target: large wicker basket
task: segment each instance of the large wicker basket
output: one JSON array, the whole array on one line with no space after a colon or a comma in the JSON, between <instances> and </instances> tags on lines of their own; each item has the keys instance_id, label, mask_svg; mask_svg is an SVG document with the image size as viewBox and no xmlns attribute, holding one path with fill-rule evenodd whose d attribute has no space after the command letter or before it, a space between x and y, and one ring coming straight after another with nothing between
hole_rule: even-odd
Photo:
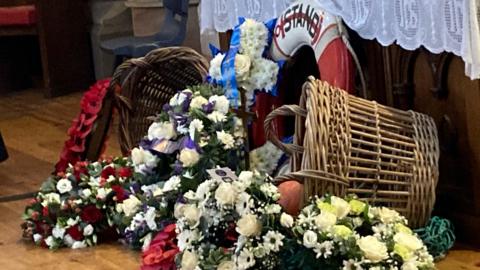
<instances>
[{"instance_id":1,"label":"large wicker basket","mask_svg":"<svg viewBox=\"0 0 480 270\"><path fill-rule=\"evenodd\" d=\"M151 122L148 117L154 116L161 111L162 107L177 91L182 90L189 86L195 85L203 82L208 72L208 61L201 55L192 49L185 47L170 47L153 50L144 57L128 60L118 67L113 77L111 84L113 88L120 87L121 93L117 95L117 106L120 116L120 127L119 134L122 153L127 154L129 150L136 146L146 133Z\"/></svg>"},{"instance_id":2,"label":"large wicker basket","mask_svg":"<svg viewBox=\"0 0 480 270\"><path fill-rule=\"evenodd\" d=\"M350 95L346 92L310 77L304 85L300 105L285 105L272 112L265 121L265 128L268 138L274 143L292 156L292 173L280 177L280 179L296 179L304 182L305 188L305 198L315 195L331 194L342 195L353 193L375 205L382 205L394 208L406 216L414 227L422 226L429 220L435 201L435 190L438 179L438 166L439 150L436 126L431 117L412 111L404 111L388 107ZM271 123L274 118L281 115L296 115L296 121L294 144L284 144L274 136Z\"/></svg>"}]
</instances>

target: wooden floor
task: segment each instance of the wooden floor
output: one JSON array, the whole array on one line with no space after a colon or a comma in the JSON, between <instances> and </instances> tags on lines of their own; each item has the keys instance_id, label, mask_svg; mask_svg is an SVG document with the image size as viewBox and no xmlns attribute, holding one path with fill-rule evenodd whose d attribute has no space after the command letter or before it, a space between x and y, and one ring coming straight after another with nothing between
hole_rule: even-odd
<instances>
[{"instance_id":1,"label":"wooden floor","mask_svg":"<svg viewBox=\"0 0 480 270\"><path fill-rule=\"evenodd\" d=\"M13 195L36 191L40 184L52 171L66 137L66 132L74 116L78 113L81 94L77 93L54 99L44 99L40 90L29 90L15 93L8 96L0 96L0 129L8 149L10 157L6 162L0 163L0 196ZM52 252L22 241L20 228L21 216L25 202L22 200L0 203L0 270L43 269L41 270L54 269L58 270L69 269L139 269L139 254L129 250L117 243L100 245L98 247L81 250L63 250ZM480 252L464 249L451 251L445 260L438 263L438 269L445 270L468 269L475 269L480 270ZM120 153L115 134L112 134L106 155L116 155Z\"/></svg>"}]
</instances>

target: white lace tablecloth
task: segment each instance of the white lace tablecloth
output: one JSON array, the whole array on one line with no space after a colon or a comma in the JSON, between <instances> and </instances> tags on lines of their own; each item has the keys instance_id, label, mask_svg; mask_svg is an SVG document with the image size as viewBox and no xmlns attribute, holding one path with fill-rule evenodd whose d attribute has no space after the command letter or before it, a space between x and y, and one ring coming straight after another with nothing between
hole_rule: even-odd
<instances>
[{"instance_id":1,"label":"white lace tablecloth","mask_svg":"<svg viewBox=\"0 0 480 270\"><path fill-rule=\"evenodd\" d=\"M480 79L480 0L313 0L329 12L342 17L346 24L364 38L369 39L376 39L383 45L389 45L395 42L405 49L412 50L422 46L434 53L445 51L451 52L461 57L466 64L465 69L466 75L473 79ZM200 11L200 27L202 32L209 29L223 32L234 27L237 23L239 16L254 18L263 21L277 17L293 0L201 0Z\"/></svg>"},{"instance_id":2,"label":"white lace tablecloth","mask_svg":"<svg viewBox=\"0 0 480 270\"><path fill-rule=\"evenodd\" d=\"M277 17L295 0L201 0L199 8L200 8L200 26L201 32L208 30L215 30L219 32L224 32L233 28L238 24L238 17L252 18L258 21L266 21Z\"/></svg>"}]
</instances>

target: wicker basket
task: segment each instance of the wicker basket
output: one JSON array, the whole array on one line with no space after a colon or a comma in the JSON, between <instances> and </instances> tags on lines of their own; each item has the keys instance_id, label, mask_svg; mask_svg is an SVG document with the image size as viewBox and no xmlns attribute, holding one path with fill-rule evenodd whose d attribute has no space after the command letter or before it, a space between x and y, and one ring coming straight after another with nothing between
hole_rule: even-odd
<instances>
[{"instance_id":1,"label":"wicker basket","mask_svg":"<svg viewBox=\"0 0 480 270\"><path fill-rule=\"evenodd\" d=\"M328 193L341 196L352 193L375 205L384 205L397 210L406 216L414 227L422 226L429 220L435 201L435 190L438 179L438 166L439 150L436 126L432 118L416 112L398 110L350 95L346 92L310 77L304 85L300 105L285 105L272 112L265 121L265 128L268 138L274 143L292 156L292 173L281 176L279 180L296 179L305 182L305 198L315 195L322 195ZM273 134L272 120L279 115L296 115L296 122L294 144L282 144Z\"/></svg>"},{"instance_id":2,"label":"wicker basket","mask_svg":"<svg viewBox=\"0 0 480 270\"><path fill-rule=\"evenodd\" d=\"M114 75L111 83L113 88L121 87L121 93L117 95L117 106L120 116L120 127L119 133L121 150L123 154L127 154L129 150L136 146L146 133L151 122L148 118L155 115L161 111L163 105L178 91L203 82L208 72L208 61L201 55L192 49L184 47L170 47L153 50L144 57L128 60L118 67Z\"/></svg>"}]
</instances>

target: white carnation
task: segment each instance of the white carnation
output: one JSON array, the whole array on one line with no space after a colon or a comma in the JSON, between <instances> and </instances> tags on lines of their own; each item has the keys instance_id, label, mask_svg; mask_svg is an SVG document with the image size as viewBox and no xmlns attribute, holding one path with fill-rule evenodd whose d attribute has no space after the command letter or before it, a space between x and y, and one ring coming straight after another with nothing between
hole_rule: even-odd
<instances>
[{"instance_id":1,"label":"white carnation","mask_svg":"<svg viewBox=\"0 0 480 270\"><path fill-rule=\"evenodd\" d=\"M243 216L237 221L237 226L236 231L240 234L247 237L255 236L261 233L262 225L258 219L256 215L251 214L247 214Z\"/></svg>"},{"instance_id":2,"label":"white carnation","mask_svg":"<svg viewBox=\"0 0 480 270\"><path fill-rule=\"evenodd\" d=\"M238 195L234 185L230 183L224 182L222 182L217 188L215 192L215 198L219 204L223 206L236 204L235 203L236 199L237 199L237 195Z\"/></svg>"},{"instance_id":3,"label":"white carnation","mask_svg":"<svg viewBox=\"0 0 480 270\"><path fill-rule=\"evenodd\" d=\"M183 167L189 167L193 166L199 161L200 157L200 156L198 153L195 149L190 149L186 148L181 150L179 155L179 159L182 163Z\"/></svg>"},{"instance_id":4,"label":"white carnation","mask_svg":"<svg viewBox=\"0 0 480 270\"><path fill-rule=\"evenodd\" d=\"M218 53L210 62L209 74L213 79L217 80L217 81L222 79L221 66L223 60L225 56L225 54Z\"/></svg>"},{"instance_id":5,"label":"white carnation","mask_svg":"<svg viewBox=\"0 0 480 270\"><path fill-rule=\"evenodd\" d=\"M167 192L176 190L180 187L181 183L181 179L180 177L175 175L175 176L170 177L170 179L166 181L163 187L163 192Z\"/></svg>"},{"instance_id":6,"label":"white carnation","mask_svg":"<svg viewBox=\"0 0 480 270\"><path fill-rule=\"evenodd\" d=\"M195 253L188 251L184 251L186 252L183 252L181 263L181 269L184 270L193 270L197 269L198 261L198 257Z\"/></svg>"}]
</instances>

